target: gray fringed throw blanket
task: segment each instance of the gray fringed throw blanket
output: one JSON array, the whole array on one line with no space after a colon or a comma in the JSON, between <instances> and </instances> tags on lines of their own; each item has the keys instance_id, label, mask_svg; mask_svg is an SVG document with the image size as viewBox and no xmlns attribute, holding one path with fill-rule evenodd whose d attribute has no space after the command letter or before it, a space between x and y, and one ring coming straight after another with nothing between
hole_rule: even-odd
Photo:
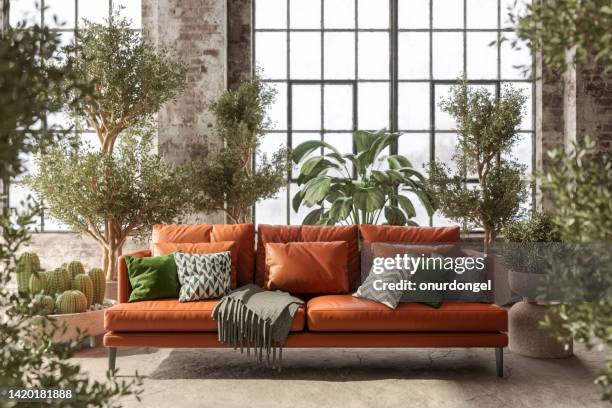
<instances>
[{"instance_id":1,"label":"gray fringed throw blanket","mask_svg":"<svg viewBox=\"0 0 612 408\"><path fill-rule=\"evenodd\" d=\"M212 318L218 322L218 341L231 345L236 349L240 348L242 353L245 348L250 356L250 348L254 348L254 355L258 362L280 369L282 361L282 347L288 335L297 309L305 303L301 300L281 291L267 291L253 284L248 284L234 290L228 295L222 298L212 311Z\"/></svg>"}]
</instances>

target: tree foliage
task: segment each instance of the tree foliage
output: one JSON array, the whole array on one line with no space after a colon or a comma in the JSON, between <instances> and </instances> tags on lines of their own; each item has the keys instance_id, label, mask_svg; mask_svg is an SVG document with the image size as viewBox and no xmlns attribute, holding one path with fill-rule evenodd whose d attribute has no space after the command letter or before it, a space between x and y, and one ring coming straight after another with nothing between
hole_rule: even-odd
<instances>
[{"instance_id":1,"label":"tree foliage","mask_svg":"<svg viewBox=\"0 0 612 408\"><path fill-rule=\"evenodd\" d=\"M533 52L541 52L543 64L549 72L564 72L574 64L593 62L599 64L608 72L612 72L612 5L609 0L544 0L527 2L524 12L520 13L515 12L511 13L511 20L516 27L518 37L525 42ZM568 51L571 58L567 59Z\"/></svg>"},{"instance_id":2,"label":"tree foliage","mask_svg":"<svg viewBox=\"0 0 612 408\"><path fill-rule=\"evenodd\" d=\"M151 152L153 131L149 128L125 130L115 152L111 155L83 144L76 147L53 148L37 158L39 171L25 178L26 183L45 200L49 207L49 213L57 220L91 237L113 257L108 261L115 265L123 245L129 234L138 233L144 236L155 223L170 222L188 211L188 197L181 181L184 176L182 170L167 163L159 156Z\"/></svg>"},{"instance_id":3,"label":"tree foliage","mask_svg":"<svg viewBox=\"0 0 612 408\"><path fill-rule=\"evenodd\" d=\"M357 131L352 138L356 147L356 154L342 154L333 146L323 141L317 140L306 141L295 148L293 152L293 161L301 166L297 184L302 187L294 196L292 202L293 209L296 213L300 206L315 207L303 220L303 224L312 224L333 225L338 223L367 224L375 224L383 221L382 215L387 223L393 225L418 225L411 219L417 215L412 200L417 197L431 216L436 208L436 203L425 187L425 178L412 165L408 159L401 155L388 155L382 154L402 135L383 131L375 132ZM312 155L315 151L324 151L323 155ZM357 179L353 177L352 167L356 170Z\"/></svg>"},{"instance_id":4,"label":"tree foliage","mask_svg":"<svg viewBox=\"0 0 612 408\"><path fill-rule=\"evenodd\" d=\"M138 33L131 29L129 21L114 13L105 24L92 23L85 20L76 43L66 48L68 56L66 64L72 66L80 81L92 84L94 92L88 98L76 98L72 111L75 118L84 122L96 131L102 148L106 152L112 152L114 144L122 131L147 125L164 104L178 96L186 85L186 69L183 63L171 57L165 49L158 49Z\"/></svg>"},{"instance_id":5,"label":"tree foliage","mask_svg":"<svg viewBox=\"0 0 612 408\"><path fill-rule=\"evenodd\" d=\"M516 217L526 196L526 187L521 178L525 168L509 157L511 149L518 141L518 131L525 99L521 92L509 86L505 87L499 97L495 97L486 88L469 88L464 77L460 83L452 87L450 98L441 101L440 108L454 117L457 123L458 143L453 159L457 166L456 170L452 171L447 164L436 161L429 165L429 187L440 202L440 210L445 216L463 223L470 227L483 227L485 234L485 247L492 243L501 228ZM472 175L478 180L478 184L472 187L465 184L466 175Z\"/></svg>"},{"instance_id":6,"label":"tree foliage","mask_svg":"<svg viewBox=\"0 0 612 408\"><path fill-rule=\"evenodd\" d=\"M201 161L193 163L190 181L192 188L192 200L195 210L209 213L218 211L225 213L232 223L249 222L252 207L260 200L273 198L286 183L286 176L289 166L288 149L280 148L269 157L258 149L264 135L264 131L270 124L267 113L275 97L275 91L257 77L255 79L241 83L237 89L224 92L210 107L216 118L215 135L223 144L220 148Z\"/></svg>"}]
</instances>

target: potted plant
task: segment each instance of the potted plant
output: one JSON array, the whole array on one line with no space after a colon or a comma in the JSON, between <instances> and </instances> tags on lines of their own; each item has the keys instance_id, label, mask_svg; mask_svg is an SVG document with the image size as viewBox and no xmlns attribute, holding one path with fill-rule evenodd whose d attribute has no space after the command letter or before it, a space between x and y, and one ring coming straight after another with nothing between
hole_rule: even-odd
<instances>
[{"instance_id":1,"label":"potted plant","mask_svg":"<svg viewBox=\"0 0 612 408\"><path fill-rule=\"evenodd\" d=\"M253 207L259 200L273 198L286 183L286 175L289 168L288 150L281 148L269 157L257 150L266 129L270 126L267 111L275 98L275 91L256 76L252 80L243 82L234 90L225 91L209 108L216 117L215 134L222 143L221 147L209 154L205 160L192 162L189 180L191 201L195 210L206 213L221 212L231 223L244 223L250 221Z\"/></svg>"},{"instance_id":2,"label":"potted plant","mask_svg":"<svg viewBox=\"0 0 612 408\"><path fill-rule=\"evenodd\" d=\"M458 143L453 159L458 168L452 172L447 164L437 161L430 163L428 187L439 200L441 213L449 218L461 223L467 228L481 227L484 232L484 249L486 253L503 226L515 219L526 196L526 184L522 179L525 167L513 159L508 157L512 148L518 141L518 131L525 99L524 95L510 86L505 86L500 96L496 97L486 88L471 88L464 77L458 84L452 87L450 97L440 103L441 109L454 117L457 123ZM466 184L465 179L467 174L473 174L478 183L471 186Z\"/></svg>"},{"instance_id":3,"label":"potted plant","mask_svg":"<svg viewBox=\"0 0 612 408\"><path fill-rule=\"evenodd\" d=\"M86 95L76 92L72 93L73 100L68 111L79 124L93 129L96 133L101 151L107 156L97 155L98 159L106 165L110 162L117 143L124 135L147 132L155 115L165 103L177 97L186 85L186 69L182 63L170 57L167 51L157 49L140 34L131 29L129 21L114 13L104 25L84 21L79 30L79 40L73 45L66 47L66 66L72 66L79 82L90 84L93 92ZM125 218L128 212L124 207L125 201L112 205L111 197L122 200L130 199L127 195L118 196L114 189L120 187L113 183L112 166L104 165L96 168L104 173L89 174L93 179L104 183L108 189L97 196L106 207L105 211L93 209L94 216L82 207L80 211L70 215L67 210L56 208L52 209L60 220L72 218L72 226L91 237L100 245L103 255L103 267L108 281L116 280L118 258L121 254L124 237L141 224L153 222L140 219L136 216ZM127 181L131 177L136 177L136 172L133 176L123 175L114 179ZM158 213L157 221L169 221L167 217L159 217L164 211ZM122 217L117 217L114 211L123 211ZM101 180L103 174L110 178L105 181ZM49 202L61 203L43 196ZM140 209L147 204L139 203ZM131 206L137 203L131 200Z\"/></svg>"},{"instance_id":4,"label":"potted plant","mask_svg":"<svg viewBox=\"0 0 612 408\"><path fill-rule=\"evenodd\" d=\"M390 225L417 225L412 219L416 214L411 195L419 199L430 216L436 210L436 201L426 188L424 176L414 169L408 159L401 155L388 155L382 154L402 135L383 131L374 132L356 131L353 138L357 154L341 154L335 147L321 140L307 141L295 147L292 153L293 161L301 166L297 182L301 189L293 196L292 207L297 212L300 206L315 207L304 219L302 224L314 224L331 225L339 223L366 224L375 224L384 220ZM325 154L314 155L310 154L325 149ZM355 168L356 179L351 169L351 165Z\"/></svg>"}]
</instances>

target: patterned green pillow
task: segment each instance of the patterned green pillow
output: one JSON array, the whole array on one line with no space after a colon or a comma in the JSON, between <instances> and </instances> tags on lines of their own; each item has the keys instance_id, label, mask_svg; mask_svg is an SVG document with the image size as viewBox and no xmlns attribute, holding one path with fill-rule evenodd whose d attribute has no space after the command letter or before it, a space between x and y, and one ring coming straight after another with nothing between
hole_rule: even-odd
<instances>
[{"instance_id":1,"label":"patterned green pillow","mask_svg":"<svg viewBox=\"0 0 612 408\"><path fill-rule=\"evenodd\" d=\"M231 272L231 255L228 250L227 252L204 254L192 254L176 252L174 255L178 273L178 278L180 283L179 302L185 302L204 299L212 299L219 298L226 295L230 292Z\"/></svg>"},{"instance_id":2,"label":"patterned green pillow","mask_svg":"<svg viewBox=\"0 0 612 408\"><path fill-rule=\"evenodd\" d=\"M398 305L403 294L403 290L380 290L375 287L375 282L380 280L380 284L394 284L399 283L403 280L408 280L410 277L409 271L393 268L384 268L381 273L375 273L373 267L364 281L353 295L356 297L375 301L383 304L393 309L397 308Z\"/></svg>"}]
</instances>

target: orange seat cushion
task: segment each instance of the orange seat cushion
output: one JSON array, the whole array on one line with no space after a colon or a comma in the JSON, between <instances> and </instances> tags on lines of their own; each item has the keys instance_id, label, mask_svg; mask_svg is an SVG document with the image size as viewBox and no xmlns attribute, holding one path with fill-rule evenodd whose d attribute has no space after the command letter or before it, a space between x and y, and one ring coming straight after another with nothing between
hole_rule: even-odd
<instances>
[{"instance_id":1,"label":"orange seat cushion","mask_svg":"<svg viewBox=\"0 0 612 408\"><path fill-rule=\"evenodd\" d=\"M217 322L211 319L211 313L219 299L180 303L177 299L157 299L159 300L144 301L132 303L120 303L106 310L104 314L104 326L107 331L122 332L217 332ZM304 308L300 307L297 311L290 331L303 331L305 324L305 315Z\"/></svg>"},{"instance_id":2,"label":"orange seat cushion","mask_svg":"<svg viewBox=\"0 0 612 408\"><path fill-rule=\"evenodd\" d=\"M342 240L333 242L308 242L282 243L266 243L266 261L267 271L264 288L271 290L281 290L293 293L309 294L336 293L348 293L349 286L348 271L348 244Z\"/></svg>"},{"instance_id":3,"label":"orange seat cushion","mask_svg":"<svg viewBox=\"0 0 612 408\"><path fill-rule=\"evenodd\" d=\"M394 310L382 304L369 300L356 298L350 295L326 295L311 299L307 304L307 321L308 329L312 331L387 331L398 332L402 331L419 332L478 332L501 331L507 330L507 311L497 305L477 303L446 302L438 309L416 303L402 303Z\"/></svg>"},{"instance_id":4,"label":"orange seat cushion","mask_svg":"<svg viewBox=\"0 0 612 408\"><path fill-rule=\"evenodd\" d=\"M219 253L229 251L231 259L231 280L230 287L234 290L237 286L237 274L238 252L238 245L233 241L222 241L218 242L192 243L168 243L164 242L160 243L155 243L152 245L153 249L153 256L163 256L178 251L190 254L204 254Z\"/></svg>"}]
</instances>

